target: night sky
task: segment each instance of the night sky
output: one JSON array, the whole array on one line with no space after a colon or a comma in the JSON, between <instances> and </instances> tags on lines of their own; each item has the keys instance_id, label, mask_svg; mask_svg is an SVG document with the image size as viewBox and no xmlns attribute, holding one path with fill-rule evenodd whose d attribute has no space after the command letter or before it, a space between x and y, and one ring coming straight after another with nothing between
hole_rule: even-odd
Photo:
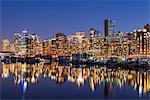
<instances>
[{"instance_id":1,"label":"night sky","mask_svg":"<svg viewBox=\"0 0 150 100\"><path fill-rule=\"evenodd\" d=\"M144 24L149 23L150 23L150 16L149 12L150 6L150 0L19 0L1 0L1 28L2 38L6 37L12 39L13 33L16 32L21 32L25 27L28 32L35 33L39 34L42 38L43 39L50 37L52 37L58 32L62 32L68 35L69 34L73 34L77 31L83 31L87 34L90 28L95 28L101 32L102 33L104 33L104 18L113 19L116 21L116 31L121 31L125 32L132 31L136 29L143 28Z\"/></svg>"}]
</instances>

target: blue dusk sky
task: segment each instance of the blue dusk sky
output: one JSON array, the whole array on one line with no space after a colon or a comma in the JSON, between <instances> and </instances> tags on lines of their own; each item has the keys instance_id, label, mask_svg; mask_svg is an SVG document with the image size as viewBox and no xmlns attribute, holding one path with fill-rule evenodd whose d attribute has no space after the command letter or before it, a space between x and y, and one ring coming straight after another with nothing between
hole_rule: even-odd
<instances>
[{"instance_id":1,"label":"blue dusk sky","mask_svg":"<svg viewBox=\"0 0 150 100\"><path fill-rule=\"evenodd\" d=\"M0 32L2 38L8 38L13 39L12 35L13 37L14 32L21 32L25 27L28 32L35 33L39 34L42 38L42 39L49 38L53 37L57 32L62 32L66 34L66 35L73 34L77 31L84 31L87 35L90 28L94 28L98 30L102 33L104 33L104 19L109 18L107 19L112 19L116 21L116 31L121 31L125 32L132 31L136 29L143 28L144 24L149 23L150 23L150 15L149 11L150 7L150 0L0 0L1 16L1 28Z\"/></svg>"}]
</instances>

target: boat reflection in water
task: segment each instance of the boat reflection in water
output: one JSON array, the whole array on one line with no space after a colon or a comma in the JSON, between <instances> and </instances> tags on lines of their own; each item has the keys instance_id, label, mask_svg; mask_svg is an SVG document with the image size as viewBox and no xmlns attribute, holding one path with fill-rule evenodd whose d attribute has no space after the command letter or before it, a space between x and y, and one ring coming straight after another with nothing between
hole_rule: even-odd
<instances>
[{"instance_id":1,"label":"boat reflection in water","mask_svg":"<svg viewBox=\"0 0 150 100\"><path fill-rule=\"evenodd\" d=\"M141 71L143 70L137 71L132 70L114 69L107 69L106 67L92 66L91 66L87 68L74 68L75 65L66 65L64 66L57 63L59 62L53 62L50 64L45 64L42 62L40 63L33 64L29 64L23 63L25 64L20 63L10 64L6 64L2 63L2 70L1 75L2 81L4 81L10 77L13 76L13 83L21 86L23 94L27 92L29 86L33 83L34 83L38 84L38 80L39 82L41 78L48 78L52 80L56 84L65 84L65 82L68 82L72 84L76 84L78 88L79 87L83 87L90 88L91 92L95 92L96 88L100 87L104 88L98 92L103 92L103 96L108 98L110 94L112 98L115 94L118 94L116 88L120 88L122 92L123 90L125 85L126 85L133 90L132 92L136 91L137 92L139 97L143 96L144 95L148 98L150 94L150 71ZM85 84L86 81L89 84ZM64 92L66 91L68 90L64 90ZM93 95L92 98L94 98Z\"/></svg>"}]
</instances>

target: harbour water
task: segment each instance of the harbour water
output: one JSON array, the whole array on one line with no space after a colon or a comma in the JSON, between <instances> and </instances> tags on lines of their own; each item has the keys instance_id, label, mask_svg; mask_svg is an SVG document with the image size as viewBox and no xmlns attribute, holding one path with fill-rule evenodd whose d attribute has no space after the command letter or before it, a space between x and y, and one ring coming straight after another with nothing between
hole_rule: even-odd
<instances>
[{"instance_id":1,"label":"harbour water","mask_svg":"<svg viewBox=\"0 0 150 100\"><path fill-rule=\"evenodd\" d=\"M117 99L149 99L150 95L150 71L136 70L114 69L108 69L104 66L96 66L92 65L87 68L81 68L73 67L73 65L66 65L60 64L57 62L53 62L50 64L45 64L43 62L39 63L33 64L20 63L16 63L6 64L2 63L0 67L1 77L0 76L1 82L1 100L10 99L26 100L30 99L34 100L41 99L39 100L50 99L97 99L101 98L106 99L110 98Z\"/></svg>"}]
</instances>

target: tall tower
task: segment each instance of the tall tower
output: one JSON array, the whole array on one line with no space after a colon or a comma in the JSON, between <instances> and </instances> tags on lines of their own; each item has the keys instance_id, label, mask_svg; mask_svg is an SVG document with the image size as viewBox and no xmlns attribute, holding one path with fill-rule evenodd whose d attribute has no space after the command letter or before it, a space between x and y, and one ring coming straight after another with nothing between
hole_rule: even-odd
<instances>
[{"instance_id":1,"label":"tall tower","mask_svg":"<svg viewBox=\"0 0 150 100\"><path fill-rule=\"evenodd\" d=\"M110 20L106 19L104 21L104 31L106 38L109 34L109 21Z\"/></svg>"},{"instance_id":2,"label":"tall tower","mask_svg":"<svg viewBox=\"0 0 150 100\"><path fill-rule=\"evenodd\" d=\"M115 34L115 22L116 21L112 20L105 19L104 22L104 32L106 37L109 36L114 36Z\"/></svg>"},{"instance_id":3,"label":"tall tower","mask_svg":"<svg viewBox=\"0 0 150 100\"><path fill-rule=\"evenodd\" d=\"M22 40L22 53L24 56L27 52L27 47L28 35L29 35L27 31L26 30L25 28L22 32L22 38L21 36Z\"/></svg>"},{"instance_id":4,"label":"tall tower","mask_svg":"<svg viewBox=\"0 0 150 100\"><path fill-rule=\"evenodd\" d=\"M111 36L115 36L115 21L114 20L110 20L109 31L109 35Z\"/></svg>"}]
</instances>

